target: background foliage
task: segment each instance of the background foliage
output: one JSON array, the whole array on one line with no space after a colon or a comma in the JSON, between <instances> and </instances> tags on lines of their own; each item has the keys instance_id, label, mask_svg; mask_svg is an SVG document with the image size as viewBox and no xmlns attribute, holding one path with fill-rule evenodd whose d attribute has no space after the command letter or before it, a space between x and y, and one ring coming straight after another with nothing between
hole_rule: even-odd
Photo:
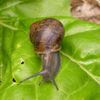
<instances>
[{"instance_id":1,"label":"background foliage","mask_svg":"<svg viewBox=\"0 0 100 100\"><path fill-rule=\"evenodd\" d=\"M90 23L82 21L75 19L70 16L70 9L69 4L70 4L69 0L0 0L0 100L100 100L100 25L97 25L93 23ZM56 18L62 22L65 28L65 36L62 45L60 53L61 57L61 68L56 78L57 83L59 87L59 91L57 91L53 85L49 83L42 83L40 86L38 85L41 79L41 77L33 78L33 79L23 83L24 84L17 84L18 82L34 73L39 71L40 69L41 71L41 62L39 56L34 52L32 44L30 43L29 36L29 28L32 23L37 20L39 20L46 17L51 17ZM11 81L13 80L14 78L16 82Z\"/></svg>"}]
</instances>

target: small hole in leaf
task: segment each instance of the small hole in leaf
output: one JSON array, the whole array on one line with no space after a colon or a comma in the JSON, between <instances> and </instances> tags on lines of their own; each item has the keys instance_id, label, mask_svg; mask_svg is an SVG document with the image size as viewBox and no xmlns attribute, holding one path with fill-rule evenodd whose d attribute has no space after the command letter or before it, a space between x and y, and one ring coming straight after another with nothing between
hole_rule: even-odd
<instances>
[{"instance_id":1,"label":"small hole in leaf","mask_svg":"<svg viewBox=\"0 0 100 100\"><path fill-rule=\"evenodd\" d=\"M21 64L24 64L24 61L22 61Z\"/></svg>"},{"instance_id":2,"label":"small hole in leaf","mask_svg":"<svg viewBox=\"0 0 100 100\"><path fill-rule=\"evenodd\" d=\"M13 77L13 82L17 82L16 81Z\"/></svg>"}]
</instances>

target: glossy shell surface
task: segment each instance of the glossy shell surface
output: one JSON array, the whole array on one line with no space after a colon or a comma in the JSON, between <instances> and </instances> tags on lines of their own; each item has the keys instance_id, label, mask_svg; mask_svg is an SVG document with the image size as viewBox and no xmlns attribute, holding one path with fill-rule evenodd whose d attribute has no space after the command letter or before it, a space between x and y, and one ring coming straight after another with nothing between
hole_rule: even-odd
<instances>
[{"instance_id":1,"label":"glossy shell surface","mask_svg":"<svg viewBox=\"0 0 100 100\"><path fill-rule=\"evenodd\" d=\"M43 53L48 51L48 52L53 50L55 51L60 48L60 43L64 35L64 28L61 22L55 19L51 18L46 18L48 19L44 19L40 21L38 21L32 24L30 28L30 37L31 41L34 45L35 46L35 50L38 52Z\"/></svg>"}]
</instances>

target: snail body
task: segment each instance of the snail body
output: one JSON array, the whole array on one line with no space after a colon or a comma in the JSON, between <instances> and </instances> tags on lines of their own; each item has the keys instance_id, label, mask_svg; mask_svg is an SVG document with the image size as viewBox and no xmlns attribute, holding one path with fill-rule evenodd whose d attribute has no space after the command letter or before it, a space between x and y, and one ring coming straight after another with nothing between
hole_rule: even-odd
<instances>
[{"instance_id":1,"label":"snail body","mask_svg":"<svg viewBox=\"0 0 100 100\"><path fill-rule=\"evenodd\" d=\"M59 57L60 44L63 38L64 34L64 27L63 27L62 23L55 19L51 18L48 18L44 19L40 21L38 21L32 24L30 28L30 39L34 46L36 52L40 55L42 62L42 71L32 75L33 76L31 76L26 79L30 79L28 78L39 75L42 75L44 80L47 81L51 81L56 87L58 89L57 85L54 79L57 74L59 70L60 64L60 55Z\"/></svg>"}]
</instances>

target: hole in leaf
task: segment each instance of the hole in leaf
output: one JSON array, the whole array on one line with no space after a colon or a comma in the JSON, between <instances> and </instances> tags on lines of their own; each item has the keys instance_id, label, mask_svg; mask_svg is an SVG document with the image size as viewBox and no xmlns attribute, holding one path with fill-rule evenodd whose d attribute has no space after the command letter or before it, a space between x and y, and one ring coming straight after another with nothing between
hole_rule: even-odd
<instances>
[{"instance_id":1,"label":"hole in leaf","mask_svg":"<svg viewBox=\"0 0 100 100\"><path fill-rule=\"evenodd\" d=\"M24 61L22 61L21 64L24 64Z\"/></svg>"},{"instance_id":2,"label":"hole in leaf","mask_svg":"<svg viewBox=\"0 0 100 100\"><path fill-rule=\"evenodd\" d=\"M11 81L15 82L17 81L13 78L13 80Z\"/></svg>"}]
</instances>

